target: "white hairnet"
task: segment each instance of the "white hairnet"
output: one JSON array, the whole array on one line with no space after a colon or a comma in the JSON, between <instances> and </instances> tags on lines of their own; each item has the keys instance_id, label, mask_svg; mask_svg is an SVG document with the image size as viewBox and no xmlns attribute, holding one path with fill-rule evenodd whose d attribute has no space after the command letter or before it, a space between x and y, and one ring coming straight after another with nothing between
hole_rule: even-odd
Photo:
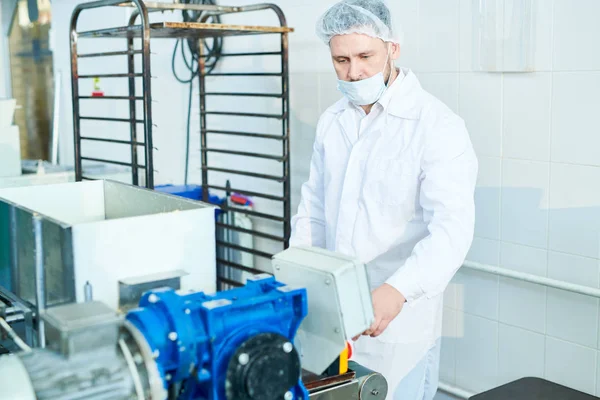
<instances>
[{"instance_id":1,"label":"white hairnet","mask_svg":"<svg viewBox=\"0 0 600 400\"><path fill-rule=\"evenodd\" d=\"M354 33L364 34L375 38L379 38L386 42L391 42L400 43L400 38L394 35L390 12L383 0L342 0L334 5L325 12L318 21L316 27L316 32L319 38L328 44L333 36Z\"/></svg>"}]
</instances>

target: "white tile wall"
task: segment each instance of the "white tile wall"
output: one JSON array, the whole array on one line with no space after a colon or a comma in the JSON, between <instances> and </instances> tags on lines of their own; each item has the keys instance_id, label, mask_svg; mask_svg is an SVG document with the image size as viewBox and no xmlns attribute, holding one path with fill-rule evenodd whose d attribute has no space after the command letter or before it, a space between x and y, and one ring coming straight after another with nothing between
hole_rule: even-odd
<instances>
[{"instance_id":1,"label":"white tile wall","mask_svg":"<svg viewBox=\"0 0 600 400\"><path fill-rule=\"evenodd\" d=\"M550 133L552 77L552 73L538 73L536 74L509 74L504 77L503 118L503 156L508 158L525 160L550 161Z\"/></svg>"},{"instance_id":2,"label":"white tile wall","mask_svg":"<svg viewBox=\"0 0 600 400\"><path fill-rule=\"evenodd\" d=\"M600 220L600 192L596 183L600 181L600 168L591 166L559 164L553 163L551 169L550 202L549 229L549 246L551 250L589 257L598 258L600 254L600 242L599 238Z\"/></svg>"},{"instance_id":3,"label":"white tile wall","mask_svg":"<svg viewBox=\"0 0 600 400\"><path fill-rule=\"evenodd\" d=\"M548 252L544 249L535 248L516 244L503 242L501 246L500 265L504 268L541 276L546 276Z\"/></svg>"},{"instance_id":4,"label":"white tile wall","mask_svg":"<svg viewBox=\"0 0 600 400\"><path fill-rule=\"evenodd\" d=\"M545 378L554 382L591 394L595 393L595 386L597 359L597 354L596 350L550 337L546 337L545 365Z\"/></svg>"},{"instance_id":5,"label":"white tile wall","mask_svg":"<svg viewBox=\"0 0 600 400\"><path fill-rule=\"evenodd\" d=\"M500 158L483 157L479 157L479 171L475 196L476 212L475 235L479 237L500 240L500 219L501 187L502 177L501 179L502 162Z\"/></svg>"},{"instance_id":6,"label":"white tile wall","mask_svg":"<svg viewBox=\"0 0 600 400\"><path fill-rule=\"evenodd\" d=\"M460 93L459 102L459 113L465 120L475 149L478 156L501 157L502 103L502 75L482 73L464 73L460 75L459 88Z\"/></svg>"},{"instance_id":7,"label":"white tile wall","mask_svg":"<svg viewBox=\"0 0 600 400\"><path fill-rule=\"evenodd\" d=\"M461 72L472 71L473 69L472 51L473 47L473 37L472 8L473 0L460 0L459 11L459 66Z\"/></svg>"},{"instance_id":8,"label":"white tile wall","mask_svg":"<svg viewBox=\"0 0 600 400\"><path fill-rule=\"evenodd\" d=\"M600 70L600 53L596 47L595 39L600 33L600 28L597 22L600 18L600 3L595 0L555 0L554 19L554 48L553 67L555 71Z\"/></svg>"},{"instance_id":9,"label":"white tile wall","mask_svg":"<svg viewBox=\"0 0 600 400\"><path fill-rule=\"evenodd\" d=\"M536 14L535 24L536 28L535 35L536 40L535 51L535 71L552 71L553 47L553 24L548 22L553 20L554 6L554 0L533 0L534 13Z\"/></svg>"},{"instance_id":10,"label":"white tile wall","mask_svg":"<svg viewBox=\"0 0 600 400\"><path fill-rule=\"evenodd\" d=\"M419 70L419 52L419 0L401 0L395 1L387 2L392 14L392 20L393 28L398 32L402 34L402 42L400 58L398 64L404 66Z\"/></svg>"},{"instance_id":11,"label":"white tile wall","mask_svg":"<svg viewBox=\"0 0 600 400\"><path fill-rule=\"evenodd\" d=\"M456 344L458 339L457 330L457 323L458 323L456 310L445 308L443 316L442 339L440 361L440 379L446 382L453 384L455 383L456 373Z\"/></svg>"},{"instance_id":12,"label":"white tile wall","mask_svg":"<svg viewBox=\"0 0 600 400\"><path fill-rule=\"evenodd\" d=\"M508 278L500 278L499 287L499 321L508 324L518 327L541 333L545 333L546 318L546 294L547 288L543 286Z\"/></svg>"},{"instance_id":13,"label":"white tile wall","mask_svg":"<svg viewBox=\"0 0 600 400\"><path fill-rule=\"evenodd\" d=\"M498 382L498 322L468 314L458 313L458 330L463 330L464 335L457 340L456 347L456 385L471 391L479 392L487 390L496 386Z\"/></svg>"},{"instance_id":14,"label":"white tile wall","mask_svg":"<svg viewBox=\"0 0 600 400\"><path fill-rule=\"evenodd\" d=\"M546 248L548 240L548 193L550 168L549 163L507 159L503 160L502 181L501 233L501 239L506 242L516 243L534 247ZM527 224L522 223L527 220Z\"/></svg>"},{"instance_id":15,"label":"white tile wall","mask_svg":"<svg viewBox=\"0 0 600 400\"><path fill-rule=\"evenodd\" d=\"M586 296L554 289L548 289L547 318L547 334L562 339L590 347L596 347L598 338L598 318L599 310L598 299ZM548 277L577 284L597 287L599 275L599 260L553 252L549 252Z\"/></svg>"},{"instance_id":16,"label":"white tile wall","mask_svg":"<svg viewBox=\"0 0 600 400\"><path fill-rule=\"evenodd\" d=\"M544 335L503 324L499 324L499 364L498 368L499 378L498 384L503 384L524 377L544 377L545 345L545 339Z\"/></svg>"},{"instance_id":17,"label":"white tile wall","mask_svg":"<svg viewBox=\"0 0 600 400\"><path fill-rule=\"evenodd\" d=\"M455 72L459 71L459 60L458 56L459 38L459 0L448 0L441 2L438 0L420 0L418 12L419 18L419 66L421 71L434 72Z\"/></svg>"},{"instance_id":18,"label":"white tile wall","mask_svg":"<svg viewBox=\"0 0 600 400\"><path fill-rule=\"evenodd\" d=\"M455 73L419 73L418 77L423 88L443 102L452 110L456 113L458 112L459 86L459 75Z\"/></svg>"},{"instance_id":19,"label":"white tile wall","mask_svg":"<svg viewBox=\"0 0 600 400\"><path fill-rule=\"evenodd\" d=\"M600 107L600 71L593 72L576 72L554 73L553 84L552 109L552 161L574 164L583 164L600 166L600 161L598 149L600 145L600 135L591 134L600 130L600 121L594 116Z\"/></svg>"},{"instance_id":20,"label":"white tile wall","mask_svg":"<svg viewBox=\"0 0 600 400\"><path fill-rule=\"evenodd\" d=\"M495 319L498 319L498 311L499 299L498 292L499 288L498 277L482 272L462 268L457 274L454 280L456 284L457 296L457 309L461 310L474 315Z\"/></svg>"}]
</instances>

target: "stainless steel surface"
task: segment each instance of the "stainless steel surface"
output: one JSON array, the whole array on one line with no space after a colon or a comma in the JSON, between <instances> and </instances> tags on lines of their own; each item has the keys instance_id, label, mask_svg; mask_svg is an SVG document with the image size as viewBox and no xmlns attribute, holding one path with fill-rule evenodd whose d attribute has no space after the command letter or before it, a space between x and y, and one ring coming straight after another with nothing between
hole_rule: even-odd
<instances>
[{"instance_id":1,"label":"stainless steel surface","mask_svg":"<svg viewBox=\"0 0 600 400\"><path fill-rule=\"evenodd\" d=\"M359 400L385 400L388 392L388 385L386 379L379 373L371 370L353 361L349 361L349 368L356 372L356 378L359 384Z\"/></svg>"},{"instance_id":2,"label":"stainless steel surface","mask_svg":"<svg viewBox=\"0 0 600 400\"><path fill-rule=\"evenodd\" d=\"M44 348L46 339L45 332L44 321L40 316L46 307L46 289L44 263L44 253L42 233L42 220L40 216L34 214L33 218L35 263L35 283L37 318L37 323L38 343L39 347Z\"/></svg>"},{"instance_id":3,"label":"stainless steel surface","mask_svg":"<svg viewBox=\"0 0 600 400\"><path fill-rule=\"evenodd\" d=\"M119 282L119 310L123 312L133 308L137 307L140 299L144 292L163 287L168 287L178 291L181 287L181 278L189 274L182 270L176 270L163 273L152 274L121 280Z\"/></svg>"},{"instance_id":4,"label":"stainless steel surface","mask_svg":"<svg viewBox=\"0 0 600 400\"><path fill-rule=\"evenodd\" d=\"M9 287L13 290L18 287L18 258L17 235L17 228L16 209L13 207L8 207L8 205L0 205L0 207L8 208L10 223L9 229L10 229L9 239L10 241L10 248L11 268L10 273L11 275L10 280L7 284L11 283Z\"/></svg>"},{"instance_id":5,"label":"stainless steel surface","mask_svg":"<svg viewBox=\"0 0 600 400\"><path fill-rule=\"evenodd\" d=\"M359 390L359 386L357 381L352 381L352 382L329 388L313 393L309 395L309 399L314 400L359 400L358 394Z\"/></svg>"},{"instance_id":6,"label":"stainless steel surface","mask_svg":"<svg viewBox=\"0 0 600 400\"><path fill-rule=\"evenodd\" d=\"M124 185L118 182L104 181L104 197L105 219L110 220L124 218L129 218L146 215L177 211L184 211L213 206L193 201L177 196L170 195L155 191L148 190L136 186Z\"/></svg>"},{"instance_id":7,"label":"stainless steel surface","mask_svg":"<svg viewBox=\"0 0 600 400\"><path fill-rule=\"evenodd\" d=\"M60 116L60 105L62 82L62 71L57 71L55 76L54 91L53 110L52 127L50 145L50 160L52 164L57 165L58 163L58 151L60 132L59 128L60 126L59 122Z\"/></svg>"},{"instance_id":8,"label":"stainless steel surface","mask_svg":"<svg viewBox=\"0 0 600 400\"><path fill-rule=\"evenodd\" d=\"M84 286L87 280L93 285L95 298L103 301L116 309L118 305L118 280L142 274L185 269L190 275L186 285L210 292L216 289L216 274L214 248L214 206L117 182L96 181L0 189L0 210L10 210L15 216L11 237L18 264L13 277L16 283L10 290L19 297L33 304L39 303L45 307L85 300ZM39 215L38 247L43 254L43 267L45 281L44 296L36 291L37 276L35 251L34 215ZM197 230L198 225L206 229Z\"/></svg>"}]
</instances>

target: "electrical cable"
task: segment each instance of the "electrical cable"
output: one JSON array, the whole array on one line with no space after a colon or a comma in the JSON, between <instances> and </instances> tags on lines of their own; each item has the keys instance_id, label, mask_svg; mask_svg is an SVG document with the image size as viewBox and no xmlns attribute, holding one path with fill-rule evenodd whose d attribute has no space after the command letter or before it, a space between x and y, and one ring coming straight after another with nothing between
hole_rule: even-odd
<instances>
[{"instance_id":1,"label":"electrical cable","mask_svg":"<svg viewBox=\"0 0 600 400\"><path fill-rule=\"evenodd\" d=\"M200 55L198 39L189 38L187 39L178 39L173 50L172 63L172 72L178 82L185 84L189 84L189 89L186 132L186 147L185 162L184 183L186 186L188 182L190 143L190 128L193 82L200 72ZM221 57L223 46L223 38L217 37L212 39L212 46L207 39L203 39L203 45L206 50L203 55L206 74L208 74L214 70ZM189 79L182 78L176 73L175 62L179 46L181 46L180 50L182 59L189 74ZM199 22L203 15L204 11L198 11L182 10L183 22ZM179 0L184 4L211 5L217 5L216 0ZM221 23L220 16L211 16L210 18L215 23ZM191 56L186 55L184 40L186 41L189 52ZM198 89L203 91L203 88Z\"/></svg>"}]
</instances>

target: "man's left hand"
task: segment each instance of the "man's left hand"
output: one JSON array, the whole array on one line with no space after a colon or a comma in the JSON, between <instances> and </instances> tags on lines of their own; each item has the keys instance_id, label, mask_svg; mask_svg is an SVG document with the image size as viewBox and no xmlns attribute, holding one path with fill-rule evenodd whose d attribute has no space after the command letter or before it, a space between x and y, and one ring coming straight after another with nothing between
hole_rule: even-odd
<instances>
[{"instance_id":1,"label":"man's left hand","mask_svg":"<svg viewBox=\"0 0 600 400\"><path fill-rule=\"evenodd\" d=\"M374 337L381 335L390 323L401 311L406 301L405 297L397 290L389 284L384 284L372 292L372 300L374 311L374 321L370 328L362 334ZM354 340L358 338L357 336Z\"/></svg>"}]
</instances>

